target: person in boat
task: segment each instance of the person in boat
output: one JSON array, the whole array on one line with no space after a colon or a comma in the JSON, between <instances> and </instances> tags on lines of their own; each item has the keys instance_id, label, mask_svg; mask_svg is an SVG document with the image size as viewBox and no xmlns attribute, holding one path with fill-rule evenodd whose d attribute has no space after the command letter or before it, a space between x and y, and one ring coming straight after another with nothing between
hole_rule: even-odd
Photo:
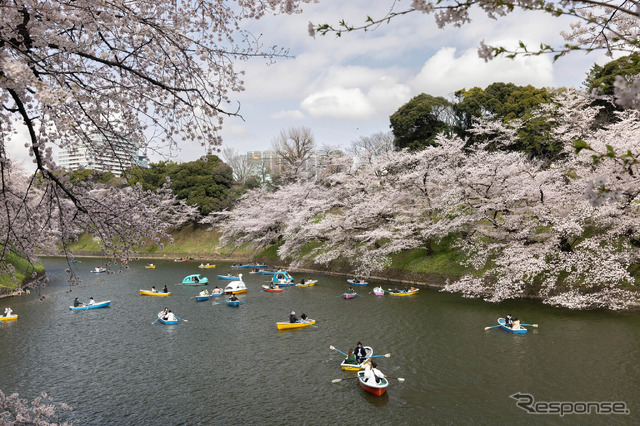
<instances>
[{"instance_id":1,"label":"person in boat","mask_svg":"<svg viewBox=\"0 0 640 426\"><path fill-rule=\"evenodd\" d=\"M85 306L85 304L80 302L77 296L74 300L74 304L73 305L74 307L78 307Z\"/></svg>"},{"instance_id":2,"label":"person in boat","mask_svg":"<svg viewBox=\"0 0 640 426\"><path fill-rule=\"evenodd\" d=\"M399 293L399 291L397 287L394 287L393 293L394 292L395 293Z\"/></svg>"},{"instance_id":3,"label":"person in boat","mask_svg":"<svg viewBox=\"0 0 640 426\"><path fill-rule=\"evenodd\" d=\"M356 346L355 353L356 361L359 365L367 356L367 355L366 351L361 342L358 342Z\"/></svg>"},{"instance_id":4,"label":"person in boat","mask_svg":"<svg viewBox=\"0 0 640 426\"><path fill-rule=\"evenodd\" d=\"M198 276L194 276L193 280L194 282L199 283L199 278Z\"/></svg>"},{"instance_id":5,"label":"person in boat","mask_svg":"<svg viewBox=\"0 0 640 426\"><path fill-rule=\"evenodd\" d=\"M212 290L212 294L218 294L222 293L222 290L217 286Z\"/></svg>"},{"instance_id":6,"label":"person in boat","mask_svg":"<svg viewBox=\"0 0 640 426\"><path fill-rule=\"evenodd\" d=\"M168 310L168 314L167 312L166 317L162 318L166 321L176 321L176 317L172 312L171 310Z\"/></svg>"},{"instance_id":7,"label":"person in boat","mask_svg":"<svg viewBox=\"0 0 640 426\"><path fill-rule=\"evenodd\" d=\"M515 317L512 322L511 328L514 330L520 330L521 328L520 324L520 320L516 317Z\"/></svg>"},{"instance_id":8,"label":"person in boat","mask_svg":"<svg viewBox=\"0 0 640 426\"><path fill-rule=\"evenodd\" d=\"M167 285L164 285L162 292L164 293L168 293L168 290Z\"/></svg>"},{"instance_id":9,"label":"person in boat","mask_svg":"<svg viewBox=\"0 0 640 426\"><path fill-rule=\"evenodd\" d=\"M505 318L505 325L508 327L512 327L513 323L512 317L511 314L507 314L507 316Z\"/></svg>"},{"instance_id":10,"label":"person in boat","mask_svg":"<svg viewBox=\"0 0 640 426\"><path fill-rule=\"evenodd\" d=\"M302 279L300 283L301 284L303 284L304 286L305 282L305 279Z\"/></svg>"},{"instance_id":11,"label":"person in boat","mask_svg":"<svg viewBox=\"0 0 640 426\"><path fill-rule=\"evenodd\" d=\"M95 305L95 301L92 296L91 298L90 296L88 304L89 306L94 305Z\"/></svg>"},{"instance_id":12,"label":"person in boat","mask_svg":"<svg viewBox=\"0 0 640 426\"><path fill-rule=\"evenodd\" d=\"M301 316L300 320L303 322L306 322L308 319L307 315L304 312Z\"/></svg>"},{"instance_id":13,"label":"person in boat","mask_svg":"<svg viewBox=\"0 0 640 426\"><path fill-rule=\"evenodd\" d=\"M231 298L230 296L229 301L237 301L238 299L236 295L232 293Z\"/></svg>"},{"instance_id":14,"label":"person in boat","mask_svg":"<svg viewBox=\"0 0 640 426\"><path fill-rule=\"evenodd\" d=\"M169 311L167 307L166 306L163 310L158 313L158 317L160 318L164 318L168 313Z\"/></svg>"},{"instance_id":15,"label":"person in boat","mask_svg":"<svg viewBox=\"0 0 640 426\"><path fill-rule=\"evenodd\" d=\"M410 292L409 291L409 287L407 286L405 286L404 291L406 293Z\"/></svg>"},{"instance_id":16,"label":"person in boat","mask_svg":"<svg viewBox=\"0 0 640 426\"><path fill-rule=\"evenodd\" d=\"M357 365L358 363L355 356L353 349L349 349L347 356L347 357L344 362L347 364L350 364Z\"/></svg>"},{"instance_id":17,"label":"person in boat","mask_svg":"<svg viewBox=\"0 0 640 426\"><path fill-rule=\"evenodd\" d=\"M377 365L374 361L365 367L364 380L366 383L370 380L378 385L385 376L381 371L377 369Z\"/></svg>"},{"instance_id":18,"label":"person in boat","mask_svg":"<svg viewBox=\"0 0 640 426\"><path fill-rule=\"evenodd\" d=\"M295 314L295 311L291 311L290 318L289 317L290 323L295 323L299 321Z\"/></svg>"},{"instance_id":19,"label":"person in boat","mask_svg":"<svg viewBox=\"0 0 640 426\"><path fill-rule=\"evenodd\" d=\"M355 292L352 287L348 287L350 288L346 291L347 294L351 294L355 293Z\"/></svg>"},{"instance_id":20,"label":"person in boat","mask_svg":"<svg viewBox=\"0 0 640 426\"><path fill-rule=\"evenodd\" d=\"M5 307L4 314L4 315L2 316L7 317L11 316L13 311L12 310L10 307Z\"/></svg>"},{"instance_id":21,"label":"person in boat","mask_svg":"<svg viewBox=\"0 0 640 426\"><path fill-rule=\"evenodd\" d=\"M156 286L152 286L151 291L153 293L157 293L157 291L155 287Z\"/></svg>"}]
</instances>

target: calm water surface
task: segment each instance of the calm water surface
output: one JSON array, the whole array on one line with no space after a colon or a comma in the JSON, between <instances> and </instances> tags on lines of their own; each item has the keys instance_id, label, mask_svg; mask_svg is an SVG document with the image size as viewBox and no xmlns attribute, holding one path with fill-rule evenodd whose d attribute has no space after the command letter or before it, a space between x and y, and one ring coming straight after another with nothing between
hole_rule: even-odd
<instances>
[{"instance_id":1,"label":"calm water surface","mask_svg":"<svg viewBox=\"0 0 640 426\"><path fill-rule=\"evenodd\" d=\"M63 259L44 260L52 282L41 293L47 297L41 302L36 295L0 300L0 312L10 305L19 316L19 321L0 324L0 388L6 393L18 392L22 397L33 398L42 391L76 409L68 415L79 424L155 425L160 424L403 424L638 424L640 420L640 313L578 312L547 307L536 302L512 301L496 305L426 289L412 297L377 297L368 293L374 285L356 288L363 297L347 300L336 297L348 288L346 278L312 274L293 274L298 282L301 278L319 278L319 285L309 288L290 287L278 295L260 290L268 276L244 274L249 293L239 297L247 303L237 309L193 299L202 287L176 286L186 274L201 273L210 278L209 288L226 285L215 274L230 272L230 263L217 262L217 269L199 270L196 262L178 264L160 260L155 270L144 269L145 261L133 261L128 271L113 275L89 273L101 260L85 259L73 266L85 280L70 293ZM375 354L391 353L391 358L378 358L379 369L389 376L406 378L404 384L393 381L383 398L367 394L351 379L334 384L330 380L355 376L340 370L342 355L329 349L330 344L345 352L359 341L374 348ZM625 401L630 415L588 415L556 416L527 414L508 396L518 392L531 393L537 401ZM498 329L483 330L508 312L540 327L524 335L514 335ZM317 320L317 328L277 332L275 322L286 321L291 310ZM112 300L109 309L74 312L67 309L75 297L85 300L92 296L97 301ZM167 306L188 322L175 326L152 325L158 311ZM166 283L173 295L167 298L139 297L139 289L160 288Z\"/></svg>"}]
</instances>

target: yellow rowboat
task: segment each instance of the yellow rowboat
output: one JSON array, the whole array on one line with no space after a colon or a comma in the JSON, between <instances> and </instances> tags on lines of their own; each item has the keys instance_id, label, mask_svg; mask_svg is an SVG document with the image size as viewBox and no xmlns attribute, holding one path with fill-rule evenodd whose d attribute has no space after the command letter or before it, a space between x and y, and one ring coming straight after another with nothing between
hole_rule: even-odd
<instances>
[{"instance_id":1,"label":"yellow rowboat","mask_svg":"<svg viewBox=\"0 0 640 426\"><path fill-rule=\"evenodd\" d=\"M419 291L419 289L416 289L408 291L402 291L394 292L390 289L389 288L388 294L391 296L407 296L416 295Z\"/></svg>"},{"instance_id":2,"label":"yellow rowboat","mask_svg":"<svg viewBox=\"0 0 640 426\"><path fill-rule=\"evenodd\" d=\"M151 296L164 297L169 296L173 293L169 292L166 293L162 292L153 292L149 290L144 290L140 289L140 295L143 296Z\"/></svg>"},{"instance_id":3,"label":"yellow rowboat","mask_svg":"<svg viewBox=\"0 0 640 426\"><path fill-rule=\"evenodd\" d=\"M301 284L296 284L297 287L307 287L314 286L317 284L318 280L310 280L304 283L305 284L299 283Z\"/></svg>"},{"instance_id":4,"label":"yellow rowboat","mask_svg":"<svg viewBox=\"0 0 640 426\"><path fill-rule=\"evenodd\" d=\"M6 317L1 317L0 315L0 322L10 321L17 320L18 316L17 314L15 315L8 316Z\"/></svg>"},{"instance_id":5,"label":"yellow rowboat","mask_svg":"<svg viewBox=\"0 0 640 426\"><path fill-rule=\"evenodd\" d=\"M316 321L312 319L309 319L304 322L298 322L294 323L286 322L278 322L276 323L278 330L296 329L301 328L309 327L312 325L314 325Z\"/></svg>"},{"instance_id":6,"label":"yellow rowboat","mask_svg":"<svg viewBox=\"0 0 640 426\"><path fill-rule=\"evenodd\" d=\"M361 370L365 368L366 364L370 362L370 358L373 354L373 349L369 346L364 346L366 356L363 361L359 364L353 364L347 363L346 357L341 364L341 369L344 371L357 371Z\"/></svg>"},{"instance_id":7,"label":"yellow rowboat","mask_svg":"<svg viewBox=\"0 0 640 426\"><path fill-rule=\"evenodd\" d=\"M151 264L147 265L144 267L147 269L155 269L156 267L155 265Z\"/></svg>"},{"instance_id":8,"label":"yellow rowboat","mask_svg":"<svg viewBox=\"0 0 640 426\"><path fill-rule=\"evenodd\" d=\"M206 265L200 264L198 267L202 269L209 269L214 268L217 266L215 265L210 265L208 262Z\"/></svg>"}]
</instances>

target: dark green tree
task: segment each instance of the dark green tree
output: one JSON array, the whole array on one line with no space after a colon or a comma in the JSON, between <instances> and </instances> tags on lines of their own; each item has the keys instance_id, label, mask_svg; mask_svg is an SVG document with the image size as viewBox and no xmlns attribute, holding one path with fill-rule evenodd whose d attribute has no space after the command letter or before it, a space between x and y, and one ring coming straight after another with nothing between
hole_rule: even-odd
<instances>
[{"instance_id":1,"label":"dark green tree","mask_svg":"<svg viewBox=\"0 0 640 426\"><path fill-rule=\"evenodd\" d=\"M409 148L412 149L418 149L435 144L436 135L443 132L449 133L451 129L450 121L452 104L443 97L435 97L424 93L415 97L398 109L395 113L390 116L390 125L394 138L394 148L399 149Z\"/></svg>"}]
</instances>

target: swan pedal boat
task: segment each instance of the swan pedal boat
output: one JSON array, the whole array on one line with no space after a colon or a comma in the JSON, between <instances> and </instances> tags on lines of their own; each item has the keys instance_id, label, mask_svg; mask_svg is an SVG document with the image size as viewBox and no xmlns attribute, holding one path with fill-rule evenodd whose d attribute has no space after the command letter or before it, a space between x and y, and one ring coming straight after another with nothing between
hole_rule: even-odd
<instances>
[{"instance_id":1,"label":"swan pedal boat","mask_svg":"<svg viewBox=\"0 0 640 426\"><path fill-rule=\"evenodd\" d=\"M358 381L360 385L364 390L377 396L382 396L385 392L387 388L389 383L386 378L381 378L379 383L374 382L376 381L370 382L365 382L364 378L365 372L360 370L357 374L358 376Z\"/></svg>"},{"instance_id":2,"label":"swan pedal boat","mask_svg":"<svg viewBox=\"0 0 640 426\"><path fill-rule=\"evenodd\" d=\"M304 283L305 284L299 283L301 284L296 284L297 287L307 287L314 286L317 284L318 280L310 280Z\"/></svg>"},{"instance_id":3,"label":"swan pedal boat","mask_svg":"<svg viewBox=\"0 0 640 426\"><path fill-rule=\"evenodd\" d=\"M310 327L310 326L315 324L316 321L312 319L308 319L305 321L300 321L295 323L285 322L278 322L276 323L278 330L296 329Z\"/></svg>"},{"instance_id":4,"label":"swan pedal boat","mask_svg":"<svg viewBox=\"0 0 640 426\"><path fill-rule=\"evenodd\" d=\"M368 285L368 282L361 280L350 279L346 281L349 282L347 283L354 285L364 286Z\"/></svg>"},{"instance_id":5,"label":"swan pedal boat","mask_svg":"<svg viewBox=\"0 0 640 426\"><path fill-rule=\"evenodd\" d=\"M79 307L69 306L69 310L76 311L93 309L104 308L109 307L111 302L109 299L108 301L96 302L96 303L92 305L78 306Z\"/></svg>"},{"instance_id":6,"label":"swan pedal boat","mask_svg":"<svg viewBox=\"0 0 640 426\"><path fill-rule=\"evenodd\" d=\"M283 289L281 288L271 288L270 286L266 285L262 285L263 290L269 292L274 292L276 293L283 292Z\"/></svg>"},{"instance_id":7,"label":"swan pedal boat","mask_svg":"<svg viewBox=\"0 0 640 426\"><path fill-rule=\"evenodd\" d=\"M506 324L506 320L503 318L499 318L498 321L499 326L500 324L500 328L506 331L516 334L523 334L527 332L527 329L521 326L521 328L519 329L511 329L513 328L507 326Z\"/></svg>"},{"instance_id":8,"label":"swan pedal boat","mask_svg":"<svg viewBox=\"0 0 640 426\"><path fill-rule=\"evenodd\" d=\"M15 315L11 315L6 317L0 316L0 322L6 322L10 321L17 320L18 316L16 313Z\"/></svg>"},{"instance_id":9,"label":"swan pedal boat","mask_svg":"<svg viewBox=\"0 0 640 426\"><path fill-rule=\"evenodd\" d=\"M416 289L408 291L401 291L395 292L390 289L389 288L388 292L390 296L407 296L416 295L419 291L419 289Z\"/></svg>"},{"instance_id":10,"label":"swan pedal boat","mask_svg":"<svg viewBox=\"0 0 640 426\"><path fill-rule=\"evenodd\" d=\"M245 284L242 280L242 274L239 274L238 281L234 281L230 283L225 287L224 292L226 294L238 294L245 293L247 292L247 288Z\"/></svg>"},{"instance_id":11,"label":"swan pedal boat","mask_svg":"<svg viewBox=\"0 0 640 426\"><path fill-rule=\"evenodd\" d=\"M169 296L173 293L169 292L153 292L149 290L146 290L140 289L140 295L143 296L148 296L165 297Z\"/></svg>"},{"instance_id":12,"label":"swan pedal boat","mask_svg":"<svg viewBox=\"0 0 640 426\"><path fill-rule=\"evenodd\" d=\"M358 371L364 369L366 365L370 360L369 358L373 355L373 351L372 347L368 346L364 346L365 351L366 355L365 359L359 364L355 364L347 363L347 358L345 358L341 364L341 369L344 371Z\"/></svg>"}]
</instances>

